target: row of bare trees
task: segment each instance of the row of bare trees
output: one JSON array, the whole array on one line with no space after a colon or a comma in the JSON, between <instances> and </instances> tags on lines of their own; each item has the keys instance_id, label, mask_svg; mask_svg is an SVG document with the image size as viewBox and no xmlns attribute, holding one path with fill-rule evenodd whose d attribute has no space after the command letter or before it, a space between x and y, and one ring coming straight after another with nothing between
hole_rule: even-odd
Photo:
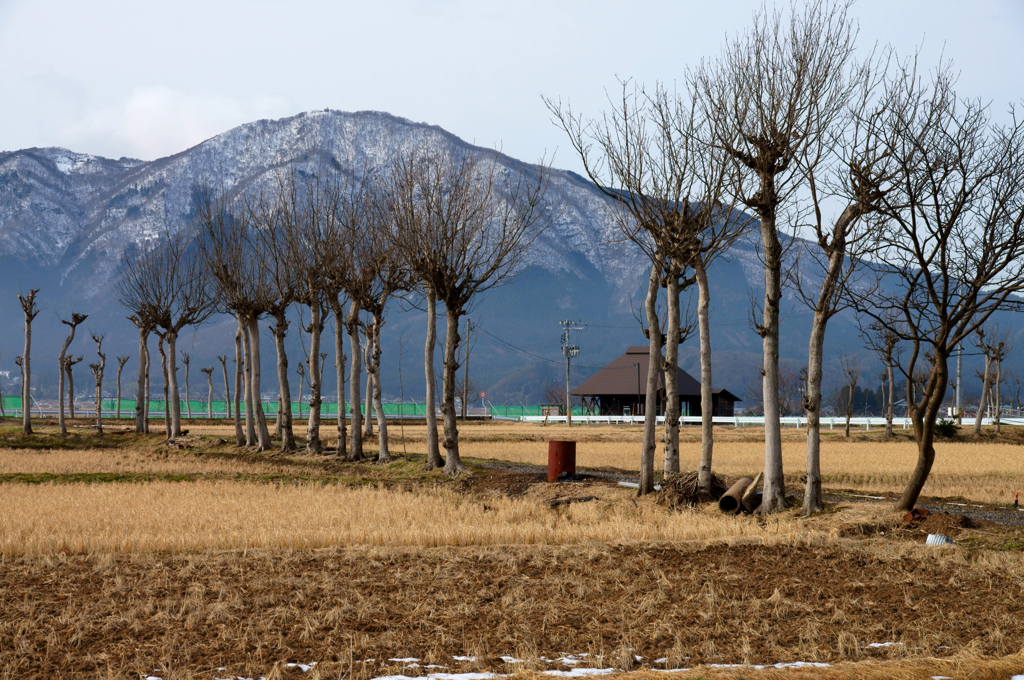
<instances>
[{"instance_id":1,"label":"row of bare trees","mask_svg":"<svg viewBox=\"0 0 1024 680\"><path fill-rule=\"evenodd\" d=\"M296 305L310 344L299 374L311 385L305 446L311 452L325 452L321 437L323 334L329 316L334 315L334 348L339 404L344 404L346 364L352 428L339 416L337 454L353 461L364 458L360 378L364 362L368 384L366 417L376 412L379 462L391 459L380 377L383 329L388 307L396 298L425 299L428 326L425 357L428 403L433 401L437 303L442 302L447 319L442 376L443 460L433 402L428 404L428 468L442 467L452 475L462 472L455 415L455 377L458 367L459 323L478 294L507 280L519 266L528 247L558 211L545 203L549 172L546 166L511 166L499 154L452 147L446 143L410 144L381 167L344 167L336 162L282 172L242 193L209 182L195 190L195 220L190 228L165 233L149 244L126 251L117 284L117 296L140 331L138 432L148 429L148 335L156 333L168 402L168 438L181 434L174 342L185 327L201 324L214 313L230 313L236 318L235 417L237 444L267 450L272 444L261 402L260 320L269 317L277 355L279 403L291 404L285 343L289 309ZM289 407L279 410L276 431L282 452L298 446ZM219 357L228 387L227 355ZM343 346L346 333L350 343L347 357Z\"/></svg>"},{"instance_id":2,"label":"row of bare trees","mask_svg":"<svg viewBox=\"0 0 1024 680\"><path fill-rule=\"evenodd\" d=\"M581 118L560 102L546 101L590 176L617 210L623 232L650 255L652 267L645 307L651 358L639 493L648 493L653 487L654 420L658 373L667 367L666 473L677 470L674 443L678 412L669 374L675 374L680 292L696 280L700 293L700 311L708 307L702 271L749 226L756 226L756 241L764 270L764 297L754 325L763 343L762 385L765 422L764 513L787 507L781 451L779 342L782 287L790 284L813 313L803 405L809 419L804 514L821 511L820 424L823 349L828 321L846 308L855 310L866 325L892 337L879 340L890 371L896 366L907 375L909 409L918 445L918 463L898 507L912 509L932 467L936 418L947 389L949 353L1024 287L1024 126L1012 115L1009 125L994 124L987 104L958 96L951 66L945 62L927 77L917 71L917 62L880 49L858 58L856 23L849 18L847 0L811 0L788 11L757 10L749 28L729 39L719 55L685 71L682 92L624 84L622 100L600 118ZM711 403L702 393L703 430L701 484L709 478L712 452ZM702 390L711 390L710 341L705 310L700 312ZM662 326L656 314L659 288L667 289L667 322ZM891 357L895 342L907 346L902 365ZM811 236L794 253L797 235ZM733 217L739 207L757 218Z\"/></svg>"}]
</instances>

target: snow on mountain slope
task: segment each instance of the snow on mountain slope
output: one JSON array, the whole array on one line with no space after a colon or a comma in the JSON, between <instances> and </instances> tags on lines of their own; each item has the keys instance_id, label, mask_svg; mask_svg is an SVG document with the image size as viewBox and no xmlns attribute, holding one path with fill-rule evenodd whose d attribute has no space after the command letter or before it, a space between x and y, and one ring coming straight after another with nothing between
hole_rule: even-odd
<instances>
[{"instance_id":1,"label":"snow on mountain slope","mask_svg":"<svg viewBox=\"0 0 1024 680\"><path fill-rule=\"evenodd\" d=\"M71 276L86 298L105 290L114 276L120 256L127 245L153 239L166 228L175 230L187 223L194 188L205 180L231 191L244 190L291 164L310 165L333 160L356 167L385 165L403 146L428 140L464 147L469 145L443 129L378 112L349 113L326 110L305 113L281 120L262 120L242 125L173 156L145 162L132 159L110 160L60 149L33 149L0 155L0 255L53 270L63 283ZM560 218L537 242L525 264L580 275L580 256L622 295L636 284L636 272L645 266L643 255L622 238L604 200L589 184L564 171L553 172L550 196L563 206ZM502 156L500 161L507 166L519 165L518 161Z\"/></svg>"}]
</instances>

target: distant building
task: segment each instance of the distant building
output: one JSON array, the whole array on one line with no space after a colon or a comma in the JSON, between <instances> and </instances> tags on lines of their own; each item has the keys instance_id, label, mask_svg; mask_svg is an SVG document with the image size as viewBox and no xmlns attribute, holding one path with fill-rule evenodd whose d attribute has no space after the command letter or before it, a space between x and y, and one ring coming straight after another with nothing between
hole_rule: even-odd
<instances>
[{"instance_id":1,"label":"distant building","mask_svg":"<svg viewBox=\"0 0 1024 680\"><path fill-rule=\"evenodd\" d=\"M631 346L619 357L600 370L572 391L573 395L596 401L596 413L602 415L644 415L649 359L649 350L647 346ZM701 415L700 383L686 372L677 367L681 411L682 415L697 416ZM712 391L713 416L734 416L734 402L742 401L727 390L719 388ZM665 410L664 373L658 373L657 415L663 415Z\"/></svg>"}]
</instances>

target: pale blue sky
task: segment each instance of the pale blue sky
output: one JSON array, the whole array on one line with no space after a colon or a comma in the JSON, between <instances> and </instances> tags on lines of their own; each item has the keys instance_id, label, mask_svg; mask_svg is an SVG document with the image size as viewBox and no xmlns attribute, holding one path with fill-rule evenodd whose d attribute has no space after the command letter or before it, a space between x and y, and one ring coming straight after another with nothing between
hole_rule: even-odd
<instances>
[{"instance_id":1,"label":"pale blue sky","mask_svg":"<svg viewBox=\"0 0 1024 680\"><path fill-rule=\"evenodd\" d=\"M594 115L606 106L605 90L616 88L616 75L646 82L678 80L686 66L718 51L726 33L744 28L759 0L708 2L505 1L492 3L449 1L334 2L259 0L182 0L160 3L131 0L0 0L0 150L52 145L112 157L129 156L150 159L177 152L239 124L263 117L281 117L312 109L379 110L441 126L463 138L529 161L558 148L557 166L577 169L577 164L541 102L541 94L570 99L575 109ZM850 14L861 23L860 45L867 51L875 42L892 44L905 54L922 44L925 64L935 64L943 50L961 72L960 92L990 99L1000 112L1024 95L1024 3L1020 0L860 0Z\"/></svg>"}]
</instances>

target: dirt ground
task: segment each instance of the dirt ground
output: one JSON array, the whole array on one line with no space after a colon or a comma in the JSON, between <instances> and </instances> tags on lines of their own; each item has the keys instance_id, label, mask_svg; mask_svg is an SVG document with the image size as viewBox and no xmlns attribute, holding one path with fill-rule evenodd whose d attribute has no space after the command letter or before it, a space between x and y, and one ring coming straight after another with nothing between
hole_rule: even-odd
<instances>
[{"instance_id":1,"label":"dirt ground","mask_svg":"<svg viewBox=\"0 0 1024 680\"><path fill-rule=\"evenodd\" d=\"M588 654L583 666L686 668L702 663L739 664L943 657L965 652L990 657L1014 653L1024 648L1024 574L1019 559L986 561L948 551L901 550L874 540L846 545L807 547L740 545L699 548L683 545L476 548L415 550L373 549L202 554L183 556L145 555L59 556L6 562L0 570L0 666L12 677L143 675L154 669L195 677L257 676L289 662L335 667L361 679L397 673L419 675L427 663L455 670L510 672L519 668L558 668L539 659ZM476 661L456 662L454 656L476 656ZM501 656L511 656L526 663L506 663ZM285 669L285 678L302 675Z\"/></svg>"}]
</instances>

